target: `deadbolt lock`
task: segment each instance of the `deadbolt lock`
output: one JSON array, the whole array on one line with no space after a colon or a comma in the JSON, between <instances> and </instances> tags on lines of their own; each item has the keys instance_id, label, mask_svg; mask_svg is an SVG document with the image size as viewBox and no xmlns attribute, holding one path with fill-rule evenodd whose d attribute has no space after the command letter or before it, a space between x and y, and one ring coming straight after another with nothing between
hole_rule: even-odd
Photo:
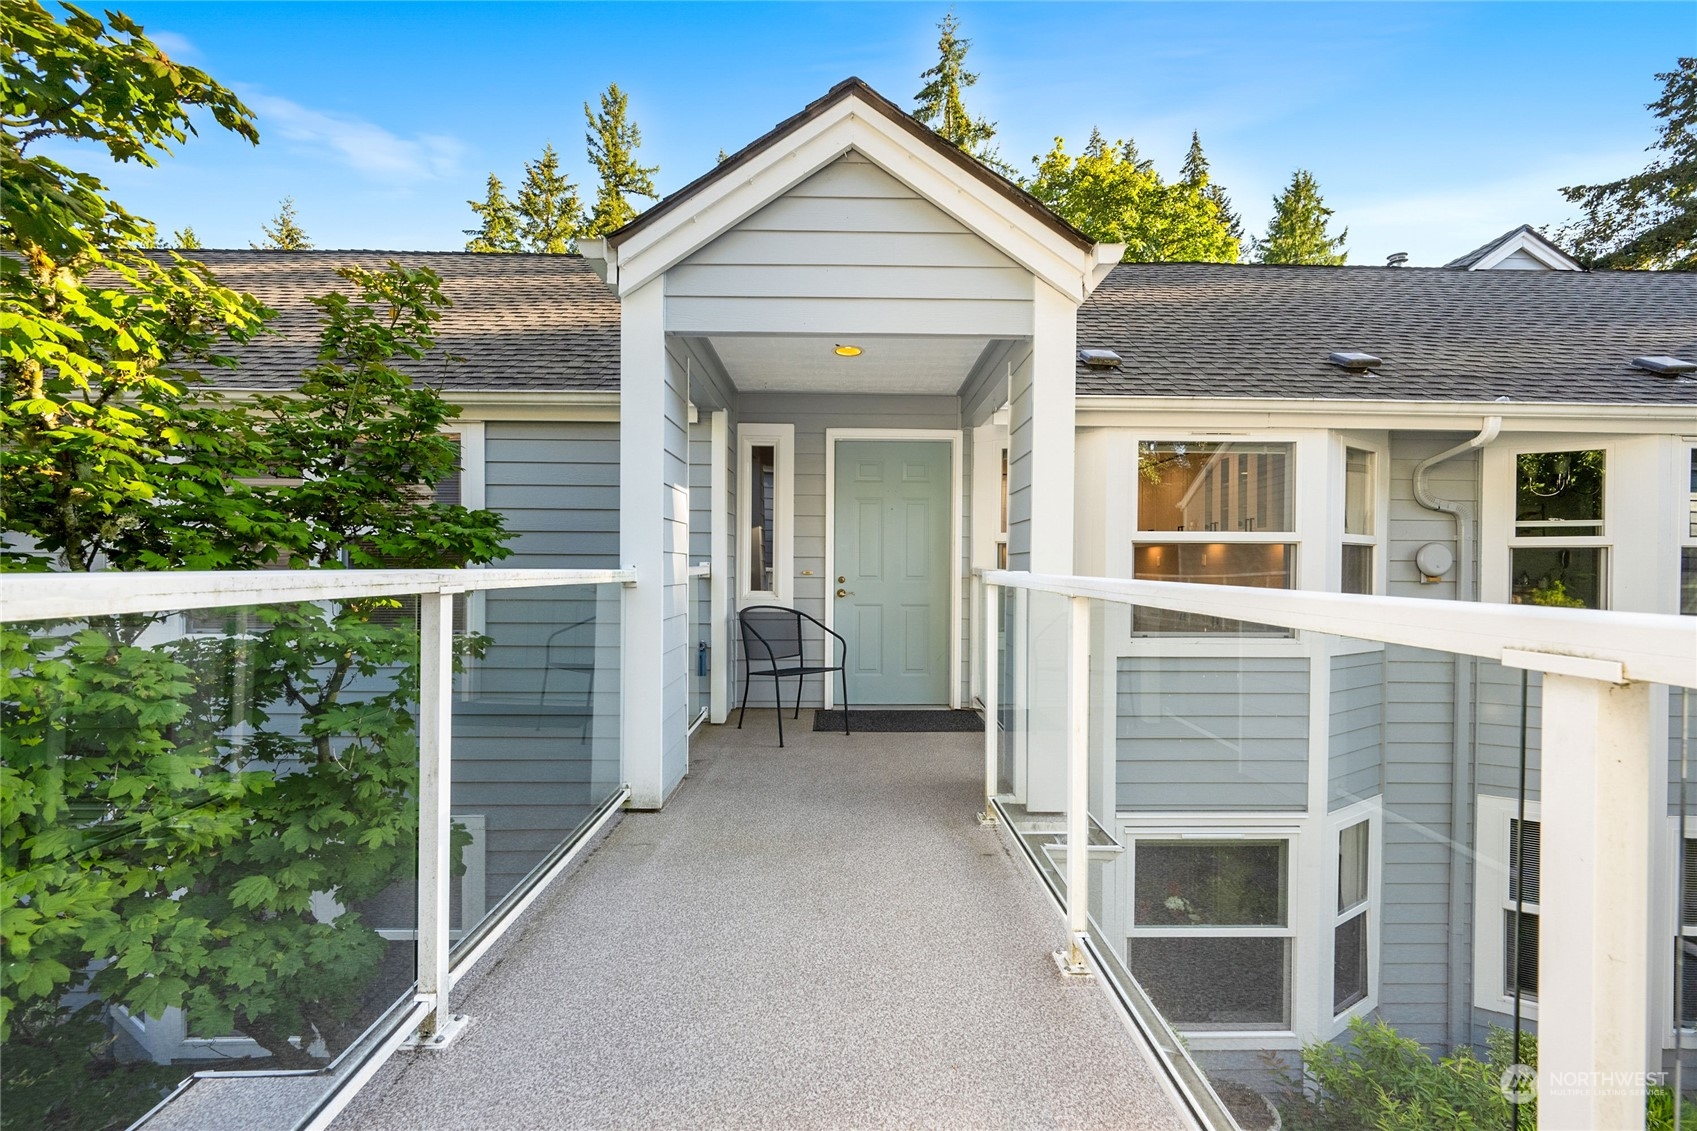
<instances>
[{"instance_id":1,"label":"deadbolt lock","mask_svg":"<svg viewBox=\"0 0 1697 1131\"><path fill-rule=\"evenodd\" d=\"M838 575L840 576L836 579L839 585L846 582L846 576L842 575Z\"/></svg>"}]
</instances>

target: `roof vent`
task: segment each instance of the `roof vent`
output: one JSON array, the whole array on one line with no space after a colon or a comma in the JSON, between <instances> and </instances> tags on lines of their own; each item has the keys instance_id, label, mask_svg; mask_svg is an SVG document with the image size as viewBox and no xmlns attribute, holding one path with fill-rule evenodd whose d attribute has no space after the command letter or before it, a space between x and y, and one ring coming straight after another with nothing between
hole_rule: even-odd
<instances>
[{"instance_id":1,"label":"roof vent","mask_svg":"<svg viewBox=\"0 0 1697 1131\"><path fill-rule=\"evenodd\" d=\"M1393 268L1402 266L1408 262L1409 254L1405 252L1396 252L1387 257L1387 266Z\"/></svg>"},{"instance_id":2,"label":"roof vent","mask_svg":"<svg viewBox=\"0 0 1697 1131\"><path fill-rule=\"evenodd\" d=\"M1328 355L1328 362L1341 368L1354 372L1363 372L1378 368L1382 363L1382 358L1363 352L1333 352Z\"/></svg>"},{"instance_id":3,"label":"roof vent","mask_svg":"<svg viewBox=\"0 0 1697 1131\"><path fill-rule=\"evenodd\" d=\"M1106 349L1080 349L1077 354L1078 360L1089 368L1117 368L1121 366L1122 360L1119 354L1112 350Z\"/></svg>"},{"instance_id":4,"label":"roof vent","mask_svg":"<svg viewBox=\"0 0 1697 1131\"><path fill-rule=\"evenodd\" d=\"M1659 356L1642 356L1632 359L1630 366L1657 374L1672 375L1697 372L1697 362L1669 356L1661 355Z\"/></svg>"}]
</instances>

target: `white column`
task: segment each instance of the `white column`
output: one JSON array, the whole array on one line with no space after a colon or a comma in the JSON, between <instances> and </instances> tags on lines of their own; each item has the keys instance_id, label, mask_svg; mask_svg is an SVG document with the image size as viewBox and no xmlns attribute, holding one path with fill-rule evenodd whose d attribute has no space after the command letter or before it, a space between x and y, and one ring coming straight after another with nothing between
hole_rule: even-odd
<instances>
[{"instance_id":1,"label":"white column","mask_svg":"<svg viewBox=\"0 0 1697 1131\"><path fill-rule=\"evenodd\" d=\"M624 604L621 731L625 777L632 790L630 807L658 809L687 766L686 680L687 676L687 474L686 399L681 373L674 373L665 352L663 280L656 280L621 298L620 477L620 561L638 577Z\"/></svg>"},{"instance_id":2,"label":"white column","mask_svg":"<svg viewBox=\"0 0 1697 1131\"><path fill-rule=\"evenodd\" d=\"M980 582L982 634L981 669L983 685L982 691L985 725L985 803L981 819L984 824L995 823L995 810L992 802L997 793L1000 732L998 702L998 638L995 612L997 607L998 587Z\"/></svg>"},{"instance_id":3,"label":"white column","mask_svg":"<svg viewBox=\"0 0 1697 1131\"><path fill-rule=\"evenodd\" d=\"M1630 1081L1649 1068L1645 1038L1647 1023L1651 836L1644 798L1650 789L1651 763L1648 729L1649 684L1617 684L1569 675L1545 674L1542 701L1542 811L1539 991L1539 1126L1542 1131L1631 1131L1645 1126L1644 1090Z\"/></svg>"},{"instance_id":4,"label":"white column","mask_svg":"<svg viewBox=\"0 0 1697 1131\"><path fill-rule=\"evenodd\" d=\"M1040 281L1034 279L1033 354L1030 364L1029 425L1026 431L1030 443L1029 496L1029 568L1032 572L1070 574L1074 567L1074 503L1076 420L1076 302Z\"/></svg>"},{"instance_id":5,"label":"white column","mask_svg":"<svg viewBox=\"0 0 1697 1131\"><path fill-rule=\"evenodd\" d=\"M1067 841L1067 925L1069 941L1065 965L1066 973L1082 974L1088 972L1083 946L1088 930L1089 900L1089 746L1089 653L1090 601L1085 598L1069 598L1069 617L1067 677L1067 724L1065 745L1067 793L1066 807Z\"/></svg>"},{"instance_id":6,"label":"white column","mask_svg":"<svg viewBox=\"0 0 1697 1131\"><path fill-rule=\"evenodd\" d=\"M451 801L452 593L425 593L420 595L419 780L417 951L417 1000L429 1002L433 1010L420 1027L425 1038L444 1029L449 1017L449 970Z\"/></svg>"},{"instance_id":7,"label":"white column","mask_svg":"<svg viewBox=\"0 0 1697 1131\"><path fill-rule=\"evenodd\" d=\"M709 721L715 725L724 723L728 713L730 690L729 675L732 665L729 625L731 586L729 497L729 432L728 413L722 408L711 413L710 492L711 496L709 632L710 669L709 684Z\"/></svg>"}]
</instances>

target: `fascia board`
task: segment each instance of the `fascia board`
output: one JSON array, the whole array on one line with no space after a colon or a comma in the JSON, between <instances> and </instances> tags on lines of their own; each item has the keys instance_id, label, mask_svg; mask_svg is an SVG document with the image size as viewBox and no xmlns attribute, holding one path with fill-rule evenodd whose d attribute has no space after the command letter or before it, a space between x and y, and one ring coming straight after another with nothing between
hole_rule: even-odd
<instances>
[{"instance_id":1,"label":"fascia board","mask_svg":"<svg viewBox=\"0 0 1697 1131\"><path fill-rule=\"evenodd\" d=\"M1481 258L1470 270L1490 270L1518 251L1523 251L1547 267L1556 270L1582 270L1580 264L1543 239L1529 232L1520 232Z\"/></svg>"},{"instance_id":2,"label":"fascia board","mask_svg":"<svg viewBox=\"0 0 1697 1131\"><path fill-rule=\"evenodd\" d=\"M703 188L693 209L680 209L618 246L619 293L629 293L645 285L851 149L858 150L892 176L1073 301L1081 303L1095 284L1096 255L1067 244L1029 217L1011 211L1006 202L978 183L960 180L937 166L937 157L887 125L880 114L848 100L833 112L799 127L787 143L757 155L743 174Z\"/></svg>"},{"instance_id":3,"label":"fascia board","mask_svg":"<svg viewBox=\"0 0 1697 1131\"><path fill-rule=\"evenodd\" d=\"M1222 428L1312 427L1327 428L1345 427L1402 430L1478 430L1483 416L1502 416L1504 432L1588 429L1636 434L1690 432L1690 406L1592 403L1526 403L1389 400L1341 401L1314 399L1113 396L1088 394L1077 397L1078 426L1125 427L1132 423L1167 428L1174 420L1189 428L1210 431Z\"/></svg>"}]
</instances>

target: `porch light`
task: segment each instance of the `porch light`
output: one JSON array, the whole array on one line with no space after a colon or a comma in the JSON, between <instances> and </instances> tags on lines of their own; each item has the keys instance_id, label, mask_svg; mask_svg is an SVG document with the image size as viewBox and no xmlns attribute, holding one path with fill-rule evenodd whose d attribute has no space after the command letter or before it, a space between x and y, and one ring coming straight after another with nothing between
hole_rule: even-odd
<instances>
[{"instance_id":1,"label":"porch light","mask_svg":"<svg viewBox=\"0 0 1697 1131\"><path fill-rule=\"evenodd\" d=\"M860 356L863 352L861 348L851 344L837 344L834 348L834 352L837 356L846 357L853 357Z\"/></svg>"}]
</instances>

